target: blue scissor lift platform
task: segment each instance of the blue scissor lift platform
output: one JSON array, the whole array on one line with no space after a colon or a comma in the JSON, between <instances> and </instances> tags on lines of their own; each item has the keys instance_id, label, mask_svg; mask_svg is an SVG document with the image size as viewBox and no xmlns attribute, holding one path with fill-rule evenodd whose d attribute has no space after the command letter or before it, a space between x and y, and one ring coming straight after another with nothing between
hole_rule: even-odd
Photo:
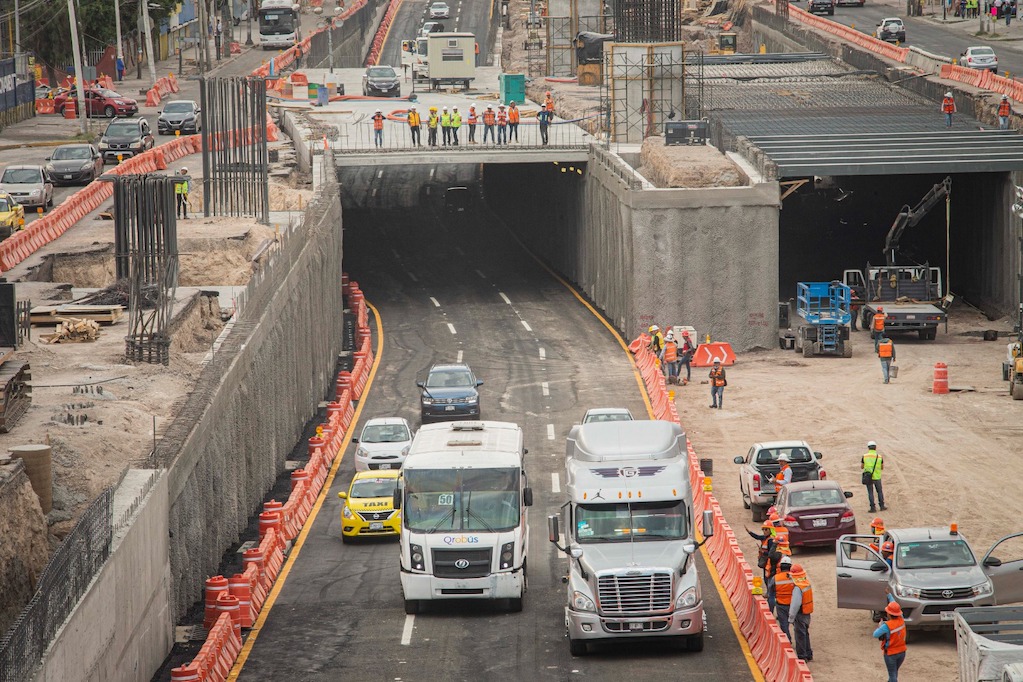
<instances>
[{"instance_id":1,"label":"blue scissor lift platform","mask_svg":"<svg viewBox=\"0 0 1023 682\"><path fill-rule=\"evenodd\" d=\"M837 281L830 282L797 282L796 313L800 319L795 341L796 350L801 351L804 357L826 354L851 357L852 349L849 332L851 319L851 290L849 286Z\"/></svg>"}]
</instances>

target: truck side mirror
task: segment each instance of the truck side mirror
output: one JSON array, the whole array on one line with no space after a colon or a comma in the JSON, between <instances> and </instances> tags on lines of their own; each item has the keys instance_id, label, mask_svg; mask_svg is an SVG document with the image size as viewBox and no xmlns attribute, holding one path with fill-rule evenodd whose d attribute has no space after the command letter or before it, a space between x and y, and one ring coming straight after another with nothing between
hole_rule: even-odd
<instances>
[{"instance_id":1,"label":"truck side mirror","mask_svg":"<svg viewBox=\"0 0 1023 682\"><path fill-rule=\"evenodd\" d=\"M359 443L359 439L356 437L352 437L351 440L352 443Z\"/></svg>"},{"instance_id":2,"label":"truck side mirror","mask_svg":"<svg viewBox=\"0 0 1023 682\"><path fill-rule=\"evenodd\" d=\"M873 563L870 567L871 572L886 572L890 569L887 563L882 561L878 561Z\"/></svg>"},{"instance_id":3,"label":"truck side mirror","mask_svg":"<svg viewBox=\"0 0 1023 682\"><path fill-rule=\"evenodd\" d=\"M416 386L420 388L424 388L424 382L422 381L417 381L416 384Z\"/></svg>"},{"instance_id":4,"label":"truck side mirror","mask_svg":"<svg viewBox=\"0 0 1023 682\"><path fill-rule=\"evenodd\" d=\"M525 506L529 507L533 505L533 492L530 486L523 489L523 502Z\"/></svg>"},{"instance_id":5,"label":"truck side mirror","mask_svg":"<svg viewBox=\"0 0 1023 682\"><path fill-rule=\"evenodd\" d=\"M557 545L560 541L559 524L559 516L555 514L548 516L548 521L549 541Z\"/></svg>"},{"instance_id":6,"label":"truck side mirror","mask_svg":"<svg viewBox=\"0 0 1023 682\"><path fill-rule=\"evenodd\" d=\"M745 458L741 456L737 456L733 458L733 462L736 464L744 464L745 462Z\"/></svg>"},{"instance_id":7,"label":"truck side mirror","mask_svg":"<svg viewBox=\"0 0 1023 682\"><path fill-rule=\"evenodd\" d=\"M819 452L815 451L814 454L818 460L823 458L823 454Z\"/></svg>"},{"instance_id":8,"label":"truck side mirror","mask_svg":"<svg viewBox=\"0 0 1023 682\"><path fill-rule=\"evenodd\" d=\"M713 513L710 509L703 512L702 525L702 534L705 539L714 536L714 522Z\"/></svg>"},{"instance_id":9,"label":"truck side mirror","mask_svg":"<svg viewBox=\"0 0 1023 682\"><path fill-rule=\"evenodd\" d=\"M400 488L395 487L392 497L392 505L395 510L401 510L401 499L402 497Z\"/></svg>"}]
</instances>

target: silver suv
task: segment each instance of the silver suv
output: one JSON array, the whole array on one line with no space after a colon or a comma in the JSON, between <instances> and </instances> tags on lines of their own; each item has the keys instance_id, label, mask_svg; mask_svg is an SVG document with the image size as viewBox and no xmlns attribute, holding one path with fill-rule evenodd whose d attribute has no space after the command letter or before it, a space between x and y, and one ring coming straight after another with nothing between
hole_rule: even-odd
<instances>
[{"instance_id":1,"label":"silver suv","mask_svg":"<svg viewBox=\"0 0 1023 682\"><path fill-rule=\"evenodd\" d=\"M949 528L889 529L878 544L876 537L868 535L843 535L836 546L837 601L839 608L874 610L877 619L886 602L886 593L890 592L901 605L907 625L916 628L938 627L952 624L955 609L1019 602L1023 600L1023 532L1007 536L995 543L979 563L965 537L958 533L954 525ZM888 561L870 545L880 548L888 541L893 542L893 553Z\"/></svg>"}]
</instances>

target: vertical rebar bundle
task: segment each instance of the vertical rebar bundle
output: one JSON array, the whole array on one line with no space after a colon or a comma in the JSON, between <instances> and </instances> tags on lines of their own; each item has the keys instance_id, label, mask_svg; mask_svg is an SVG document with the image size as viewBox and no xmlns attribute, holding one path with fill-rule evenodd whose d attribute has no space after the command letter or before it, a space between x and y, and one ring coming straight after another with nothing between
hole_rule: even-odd
<instances>
[{"instance_id":1,"label":"vertical rebar bundle","mask_svg":"<svg viewBox=\"0 0 1023 682\"><path fill-rule=\"evenodd\" d=\"M665 42L682 40L681 7L681 0L618 0L614 5L614 16L616 31L616 37L619 42Z\"/></svg>"},{"instance_id":2,"label":"vertical rebar bundle","mask_svg":"<svg viewBox=\"0 0 1023 682\"><path fill-rule=\"evenodd\" d=\"M224 78L199 79L203 126L201 133L203 169L203 212L206 217L213 215L254 217L264 224L269 224L266 82L261 78L232 77Z\"/></svg>"},{"instance_id":3,"label":"vertical rebar bundle","mask_svg":"<svg viewBox=\"0 0 1023 682\"><path fill-rule=\"evenodd\" d=\"M605 73L602 97L602 127L607 133L607 142L638 143L651 135L663 135L665 123L670 120L683 120L688 109L685 90L687 84L685 52L681 42L650 44L632 44L614 43L604 45Z\"/></svg>"}]
</instances>

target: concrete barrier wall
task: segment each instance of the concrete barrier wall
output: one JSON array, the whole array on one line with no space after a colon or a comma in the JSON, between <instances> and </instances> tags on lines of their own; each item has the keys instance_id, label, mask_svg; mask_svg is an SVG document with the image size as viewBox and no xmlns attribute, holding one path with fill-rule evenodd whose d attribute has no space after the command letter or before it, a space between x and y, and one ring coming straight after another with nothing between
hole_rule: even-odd
<instances>
[{"instance_id":1,"label":"concrete barrier wall","mask_svg":"<svg viewBox=\"0 0 1023 682\"><path fill-rule=\"evenodd\" d=\"M333 31L331 39L333 47L335 69L362 67L366 56L372 44L378 27L386 11L389 0L368 0L367 5L356 12ZM326 68L329 64L329 48L331 43L324 32L313 36L305 66L311 68ZM325 18L329 9L329 3L323 7Z\"/></svg>"},{"instance_id":2,"label":"concrete barrier wall","mask_svg":"<svg viewBox=\"0 0 1023 682\"><path fill-rule=\"evenodd\" d=\"M162 471L130 470L114 495L114 518L122 520L115 529L111 556L95 578L89 590L57 635L46 655L36 678L37 682L65 682L69 680L149 681L173 646L168 533L168 477Z\"/></svg>"}]
</instances>

